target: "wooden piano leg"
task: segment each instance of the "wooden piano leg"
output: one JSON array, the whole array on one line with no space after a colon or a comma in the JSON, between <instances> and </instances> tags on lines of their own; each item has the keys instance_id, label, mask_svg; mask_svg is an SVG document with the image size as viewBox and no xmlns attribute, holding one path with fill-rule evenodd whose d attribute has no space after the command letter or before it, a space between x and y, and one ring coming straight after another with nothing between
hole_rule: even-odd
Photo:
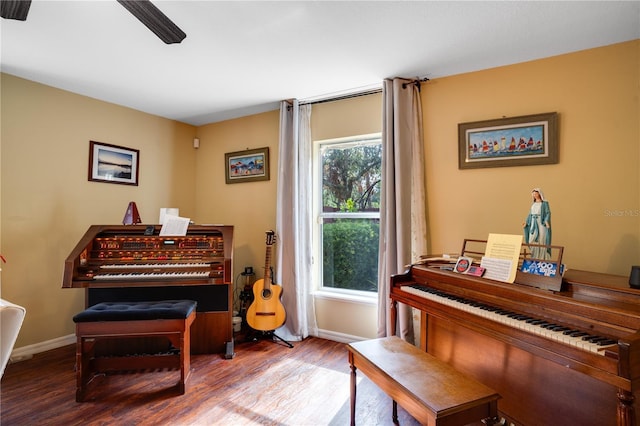
<instances>
[{"instance_id":1,"label":"wooden piano leg","mask_svg":"<svg viewBox=\"0 0 640 426\"><path fill-rule=\"evenodd\" d=\"M425 351L427 350L428 317L426 311L421 310L420 315L420 348ZM390 307L390 324L391 336L395 336L397 327L397 301L394 299L392 299Z\"/></svg>"},{"instance_id":2,"label":"wooden piano leg","mask_svg":"<svg viewBox=\"0 0 640 426\"><path fill-rule=\"evenodd\" d=\"M391 335L394 336L396 335L396 331L397 311L397 303L395 299L394 298L391 302L390 309L390 325Z\"/></svg>"},{"instance_id":3,"label":"wooden piano leg","mask_svg":"<svg viewBox=\"0 0 640 426\"><path fill-rule=\"evenodd\" d=\"M428 316L426 311L421 310L420 315L420 347L423 351L427 352L428 329Z\"/></svg>"},{"instance_id":4,"label":"wooden piano leg","mask_svg":"<svg viewBox=\"0 0 640 426\"><path fill-rule=\"evenodd\" d=\"M635 398L633 394L630 392L622 389L618 389L617 398L618 396L617 417L617 426L632 426L636 425L635 421L635 417L634 402Z\"/></svg>"}]
</instances>

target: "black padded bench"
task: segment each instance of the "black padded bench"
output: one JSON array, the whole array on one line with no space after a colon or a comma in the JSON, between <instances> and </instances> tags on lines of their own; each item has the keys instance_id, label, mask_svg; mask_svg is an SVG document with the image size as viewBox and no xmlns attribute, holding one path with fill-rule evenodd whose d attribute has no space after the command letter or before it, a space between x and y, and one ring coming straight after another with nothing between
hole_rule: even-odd
<instances>
[{"instance_id":1,"label":"black padded bench","mask_svg":"<svg viewBox=\"0 0 640 426\"><path fill-rule=\"evenodd\" d=\"M87 385L97 373L155 369L180 369L180 380L177 385L180 394L184 394L190 373L190 327L196 316L196 302L189 300L167 300L148 302L104 302L92 306L74 316L73 320L76 324L76 335L77 339L76 350L76 401L81 402L85 399ZM108 339L125 339L143 337L165 337L175 350L169 353L99 357L94 353L97 341Z\"/></svg>"}]
</instances>

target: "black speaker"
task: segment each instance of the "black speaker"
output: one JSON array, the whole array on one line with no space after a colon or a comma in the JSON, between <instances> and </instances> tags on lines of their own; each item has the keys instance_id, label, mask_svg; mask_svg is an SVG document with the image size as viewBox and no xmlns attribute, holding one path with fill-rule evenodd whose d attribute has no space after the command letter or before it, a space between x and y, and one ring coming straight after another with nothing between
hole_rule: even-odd
<instances>
[{"instance_id":1,"label":"black speaker","mask_svg":"<svg viewBox=\"0 0 640 426\"><path fill-rule=\"evenodd\" d=\"M636 266L632 266L632 267L629 279L629 284L631 288L640 289L640 265Z\"/></svg>"}]
</instances>

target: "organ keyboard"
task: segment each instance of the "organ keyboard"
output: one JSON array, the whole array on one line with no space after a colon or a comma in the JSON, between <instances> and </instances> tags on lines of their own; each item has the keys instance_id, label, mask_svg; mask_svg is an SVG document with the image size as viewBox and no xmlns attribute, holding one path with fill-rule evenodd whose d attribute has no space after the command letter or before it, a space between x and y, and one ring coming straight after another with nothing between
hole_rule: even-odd
<instances>
[{"instance_id":1,"label":"organ keyboard","mask_svg":"<svg viewBox=\"0 0 640 426\"><path fill-rule=\"evenodd\" d=\"M190 225L185 236L160 236L161 225L92 225L80 240L65 261L62 288L86 288L86 307L105 301L149 301L165 299L192 299L198 302L196 319L191 328L192 353L224 352L225 343L232 340L232 288L233 226Z\"/></svg>"},{"instance_id":2,"label":"organ keyboard","mask_svg":"<svg viewBox=\"0 0 640 426\"><path fill-rule=\"evenodd\" d=\"M63 287L89 287L96 285L95 281L129 285L138 280L143 280L145 285L156 284L162 285L169 281L179 280L181 285L231 282L230 253L229 246L225 247L225 236L230 243L232 234L230 227L190 226L186 236L159 236L160 226L107 226L95 225L90 228L66 261ZM151 235L144 235L145 231Z\"/></svg>"},{"instance_id":3,"label":"organ keyboard","mask_svg":"<svg viewBox=\"0 0 640 426\"><path fill-rule=\"evenodd\" d=\"M395 325L398 301L421 311L421 348L497 390L504 397L498 405L502 415L514 424L636 425L634 401L640 387L640 291L629 289L625 277L570 270L565 273L560 291L552 291L459 274L429 264L412 266L408 272L391 277L391 322Z\"/></svg>"}]
</instances>

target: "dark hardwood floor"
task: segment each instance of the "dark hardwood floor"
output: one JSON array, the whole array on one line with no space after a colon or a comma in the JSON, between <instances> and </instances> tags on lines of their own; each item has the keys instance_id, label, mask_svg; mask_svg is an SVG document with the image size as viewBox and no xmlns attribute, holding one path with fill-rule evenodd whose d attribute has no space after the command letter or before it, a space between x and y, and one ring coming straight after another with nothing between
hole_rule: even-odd
<instances>
[{"instance_id":1,"label":"dark hardwood floor","mask_svg":"<svg viewBox=\"0 0 640 426\"><path fill-rule=\"evenodd\" d=\"M350 420L350 372L345 344L317 338L310 338L295 343L293 349L269 340L235 342L236 357L228 361L221 355L192 355L192 372L186 395L178 395L174 386L179 378L179 371L168 371L100 376L89 385L89 402L75 403L75 349L73 345L38 354L31 359L8 365L0 385L0 421L2 425L178 425L348 425ZM362 374L358 374L356 423L360 425L391 425L392 401ZM399 406L399 421L401 425L418 425L416 421Z\"/></svg>"}]
</instances>

